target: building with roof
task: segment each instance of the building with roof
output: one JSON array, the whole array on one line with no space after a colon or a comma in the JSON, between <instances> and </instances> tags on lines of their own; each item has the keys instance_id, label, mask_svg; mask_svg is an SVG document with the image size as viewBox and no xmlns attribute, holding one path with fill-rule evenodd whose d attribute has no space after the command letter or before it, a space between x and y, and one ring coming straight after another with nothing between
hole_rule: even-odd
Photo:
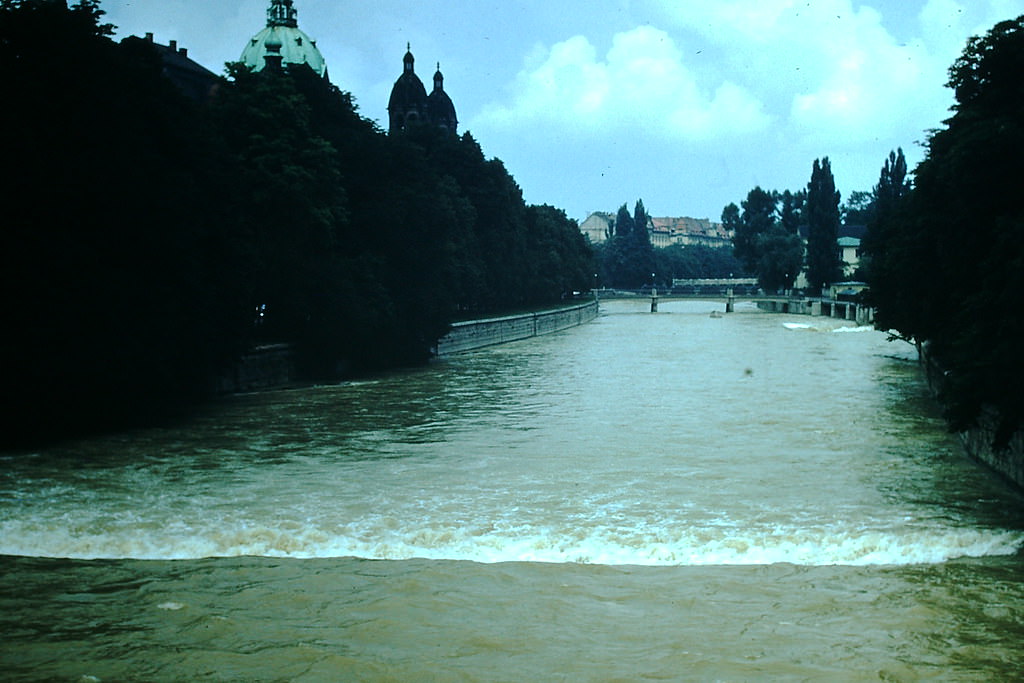
<instances>
[{"instance_id":1,"label":"building with roof","mask_svg":"<svg viewBox=\"0 0 1024 683\"><path fill-rule=\"evenodd\" d=\"M323 78L328 80L328 72L326 63L314 40L298 28L297 15L293 0L271 0L267 13L267 26L250 39L243 51L239 60L256 71L261 70L267 66L278 67L285 65L306 65Z\"/></svg>"},{"instance_id":2,"label":"building with roof","mask_svg":"<svg viewBox=\"0 0 1024 683\"><path fill-rule=\"evenodd\" d=\"M684 245L695 245L711 247L732 247L732 234L720 223L711 221L707 218L675 217L651 217L649 227L652 237L651 241L654 246L662 247L675 244Z\"/></svg>"},{"instance_id":3,"label":"building with roof","mask_svg":"<svg viewBox=\"0 0 1024 683\"><path fill-rule=\"evenodd\" d=\"M861 254L861 240L855 237L844 236L838 238L837 242L841 252L841 256L843 271L844 276L852 275L857 269Z\"/></svg>"},{"instance_id":4,"label":"building with roof","mask_svg":"<svg viewBox=\"0 0 1024 683\"><path fill-rule=\"evenodd\" d=\"M407 50L403 58L403 71L393 86L388 105L389 132L395 134L420 125L432 125L453 133L457 132L457 117L453 102L444 90L443 79L439 63L433 79L433 90L428 97L425 87L415 71L415 59L411 51L411 46L407 44Z\"/></svg>"},{"instance_id":5,"label":"building with roof","mask_svg":"<svg viewBox=\"0 0 1024 683\"><path fill-rule=\"evenodd\" d=\"M168 46L155 42L154 34L149 32L141 39L135 36L130 36L122 40L121 44L128 44L138 40L156 52L161 62L163 76L175 84L181 92L191 99L201 103L207 102L213 95L219 82L218 76L188 57L188 49L178 46L177 40L170 40Z\"/></svg>"},{"instance_id":6,"label":"building with roof","mask_svg":"<svg viewBox=\"0 0 1024 683\"><path fill-rule=\"evenodd\" d=\"M649 217L647 227L652 246L660 248L675 244L684 245L696 245L712 247L732 247L732 234L721 224L705 218L700 219L688 217ZM610 238L614 233L615 214L604 212L592 212L580 225L580 230L592 243L599 244Z\"/></svg>"},{"instance_id":7,"label":"building with roof","mask_svg":"<svg viewBox=\"0 0 1024 683\"><path fill-rule=\"evenodd\" d=\"M615 215L607 212L592 212L580 225L580 230L589 240L593 244L599 244L609 239L613 234L615 219Z\"/></svg>"}]
</instances>

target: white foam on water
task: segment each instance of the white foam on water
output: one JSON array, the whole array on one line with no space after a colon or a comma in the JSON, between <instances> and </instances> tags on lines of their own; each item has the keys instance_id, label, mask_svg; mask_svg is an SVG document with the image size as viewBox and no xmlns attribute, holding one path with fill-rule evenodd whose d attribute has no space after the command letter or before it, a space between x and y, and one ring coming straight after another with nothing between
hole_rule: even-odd
<instances>
[{"instance_id":1,"label":"white foam on water","mask_svg":"<svg viewBox=\"0 0 1024 683\"><path fill-rule=\"evenodd\" d=\"M807 529L784 527L741 529L726 525L679 529L666 528L586 527L539 528L528 525L518 526L427 524L408 526L384 517L372 521L326 529L314 526L250 524L208 529L141 528L91 531L83 529L24 527L9 522L3 525L0 554L83 559L193 559L207 557L248 556L311 558L354 557L389 560L418 558L474 561L484 563L519 561L621 565L757 565L783 563L803 565L899 565L940 563L954 558L1012 555L1024 548L1024 532L950 527L859 529L838 526Z\"/></svg>"},{"instance_id":2,"label":"white foam on water","mask_svg":"<svg viewBox=\"0 0 1024 683\"><path fill-rule=\"evenodd\" d=\"M172 601L168 601L159 604L155 607L158 609L170 611L177 611L182 609L186 606L182 603Z\"/></svg>"},{"instance_id":3,"label":"white foam on water","mask_svg":"<svg viewBox=\"0 0 1024 683\"><path fill-rule=\"evenodd\" d=\"M874 326L855 326L846 324L839 320L827 318L821 318L811 322L783 322L782 326L789 330L836 333L860 333L875 332Z\"/></svg>"}]
</instances>

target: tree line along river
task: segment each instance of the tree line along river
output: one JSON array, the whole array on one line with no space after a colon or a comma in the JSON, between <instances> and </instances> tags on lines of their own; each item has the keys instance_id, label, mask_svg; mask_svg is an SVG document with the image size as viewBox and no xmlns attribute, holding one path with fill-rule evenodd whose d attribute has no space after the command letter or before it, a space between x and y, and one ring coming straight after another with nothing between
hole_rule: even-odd
<instances>
[{"instance_id":1,"label":"tree line along river","mask_svg":"<svg viewBox=\"0 0 1024 683\"><path fill-rule=\"evenodd\" d=\"M0 472L0 660L8 680L514 681L751 680L1006 680L1024 671L1024 528L1022 496L965 456L930 399L911 347L840 320L763 313L744 303L731 315L711 317L719 303L665 300L653 315L647 301L609 301L595 322L556 334L456 355L423 367L346 384L233 396L184 424L76 441L41 451L5 454Z\"/></svg>"}]
</instances>

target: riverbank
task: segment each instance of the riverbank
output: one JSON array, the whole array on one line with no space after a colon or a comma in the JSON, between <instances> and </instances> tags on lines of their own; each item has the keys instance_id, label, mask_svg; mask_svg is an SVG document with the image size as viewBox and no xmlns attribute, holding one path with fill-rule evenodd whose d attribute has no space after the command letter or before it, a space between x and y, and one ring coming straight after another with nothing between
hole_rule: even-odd
<instances>
[{"instance_id":1,"label":"riverbank","mask_svg":"<svg viewBox=\"0 0 1024 683\"><path fill-rule=\"evenodd\" d=\"M1020 430L1013 435L1006 449L994 450L992 444L999 419L993 410L987 410L979 419L979 425L957 434L968 456L992 470L1024 492L1024 430ZM798 299L781 297L757 302L758 308L771 312L830 317L853 321L860 325L872 325L874 321L874 309L859 303L826 299ZM930 388L937 401L943 372L923 348L920 354L920 360Z\"/></svg>"},{"instance_id":2,"label":"riverbank","mask_svg":"<svg viewBox=\"0 0 1024 683\"><path fill-rule=\"evenodd\" d=\"M567 329L581 325L594 319L598 314L599 304L597 299L557 309L485 319L464 321L453 324L450 332L438 341L434 349L434 355L440 357L493 345L526 339Z\"/></svg>"},{"instance_id":3,"label":"riverbank","mask_svg":"<svg viewBox=\"0 0 1024 683\"><path fill-rule=\"evenodd\" d=\"M993 410L987 410L980 416L978 426L957 434L968 456L992 470L1019 489L1024 491L1024 429L1016 432L1005 449L997 450L992 446L999 417ZM860 325L874 324L874 309L857 303L825 299L781 299L762 301L757 304L760 309L776 312L831 317L854 321ZM922 347L921 354L921 363L930 388L937 401L943 372Z\"/></svg>"},{"instance_id":4,"label":"riverbank","mask_svg":"<svg viewBox=\"0 0 1024 683\"><path fill-rule=\"evenodd\" d=\"M969 456L997 473L1020 490L1024 492L1024 429L1014 433L1005 449L997 450L992 447L999 417L995 410L988 408L980 416L976 427L957 433ZM920 359L930 388L937 401L945 372L927 352L927 347L923 346L920 351Z\"/></svg>"},{"instance_id":5,"label":"riverbank","mask_svg":"<svg viewBox=\"0 0 1024 683\"><path fill-rule=\"evenodd\" d=\"M599 305L595 299L585 302L551 309L483 319L461 321L452 324L452 330L434 346L434 355L440 357L487 346L530 338L563 330L583 324L597 317ZM253 348L217 378L214 389L215 394L220 395L283 388L303 383L303 379L298 374L294 350L289 344L271 344Z\"/></svg>"}]
</instances>

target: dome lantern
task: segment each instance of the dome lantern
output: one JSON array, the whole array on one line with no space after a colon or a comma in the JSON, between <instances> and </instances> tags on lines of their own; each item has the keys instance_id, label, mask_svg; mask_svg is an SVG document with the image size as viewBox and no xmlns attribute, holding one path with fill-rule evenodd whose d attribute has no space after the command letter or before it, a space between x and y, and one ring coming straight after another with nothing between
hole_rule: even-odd
<instances>
[{"instance_id":1,"label":"dome lantern","mask_svg":"<svg viewBox=\"0 0 1024 683\"><path fill-rule=\"evenodd\" d=\"M297 28L297 11L293 6L293 0L271 0L271 4L267 12L268 18L267 27L281 26L282 27Z\"/></svg>"},{"instance_id":2,"label":"dome lantern","mask_svg":"<svg viewBox=\"0 0 1024 683\"><path fill-rule=\"evenodd\" d=\"M407 51L403 59L404 69L404 74L414 74L414 63L415 59L411 52L411 44L407 43Z\"/></svg>"}]
</instances>

